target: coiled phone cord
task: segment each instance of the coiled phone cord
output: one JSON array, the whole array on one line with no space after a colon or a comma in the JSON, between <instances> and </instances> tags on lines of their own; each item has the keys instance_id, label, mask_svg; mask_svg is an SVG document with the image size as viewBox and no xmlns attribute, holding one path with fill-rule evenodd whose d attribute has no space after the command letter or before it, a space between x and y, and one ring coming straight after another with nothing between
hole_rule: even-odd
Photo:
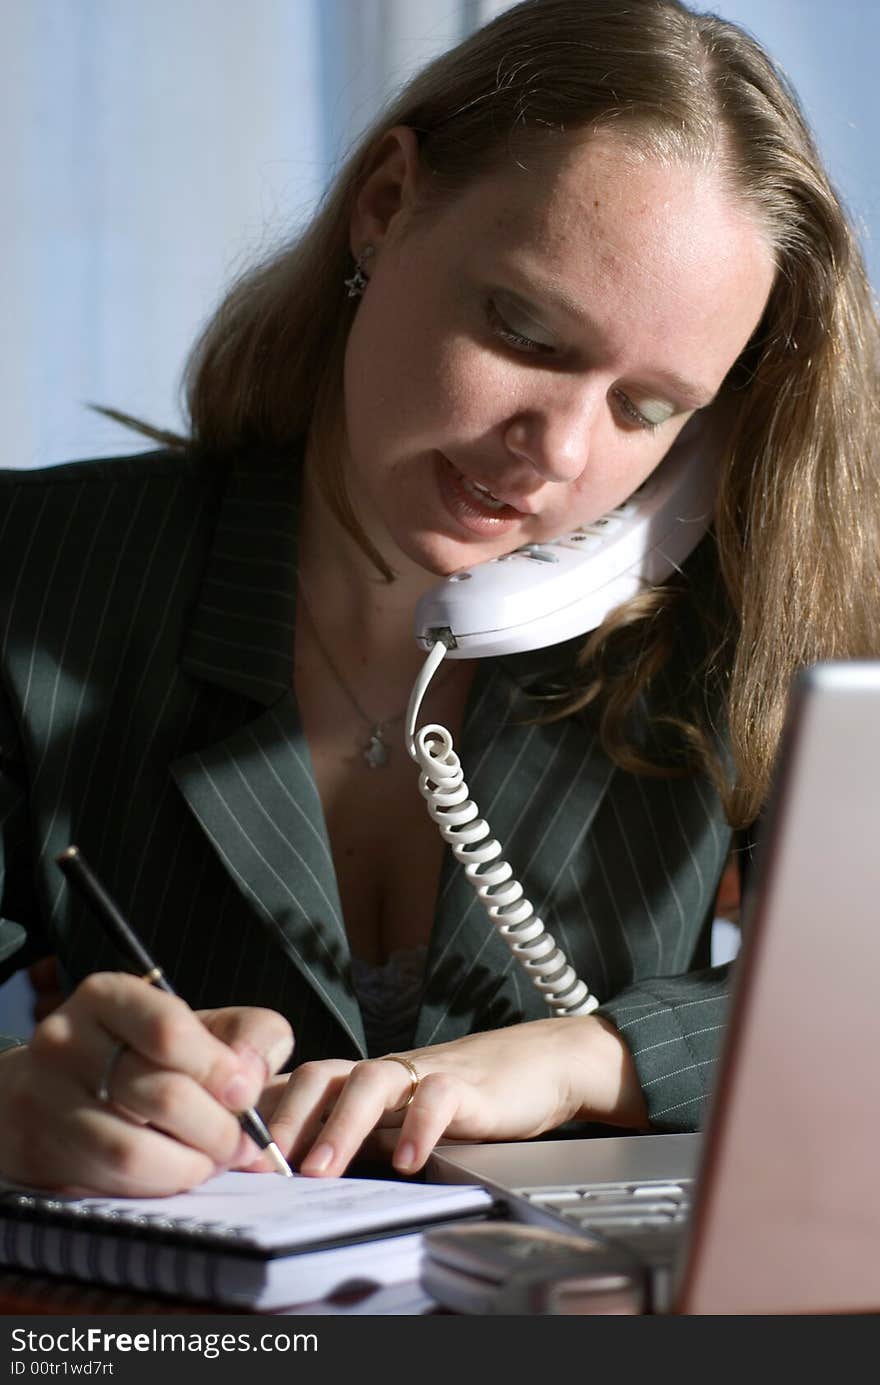
<instances>
[{"instance_id":1,"label":"coiled phone cord","mask_svg":"<svg viewBox=\"0 0 880 1385\"><path fill-rule=\"evenodd\" d=\"M428 687L448 650L441 638L432 647L413 688L406 717L406 743L410 755L420 768L419 786L430 815L459 862L498 933L544 997L551 1010L558 1015L587 1015L596 1009L600 1003L574 971L535 911L502 853L502 849L469 793L450 732L438 723L416 728L420 707Z\"/></svg>"}]
</instances>

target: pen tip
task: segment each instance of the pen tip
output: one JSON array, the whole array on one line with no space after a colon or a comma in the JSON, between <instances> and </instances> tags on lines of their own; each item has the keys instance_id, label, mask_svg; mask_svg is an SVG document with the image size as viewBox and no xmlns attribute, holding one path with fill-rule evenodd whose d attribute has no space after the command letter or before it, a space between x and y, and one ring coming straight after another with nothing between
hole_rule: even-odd
<instances>
[{"instance_id":1,"label":"pen tip","mask_svg":"<svg viewBox=\"0 0 880 1385\"><path fill-rule=\"evenodd\" d=\"M57 856L56 860L60 862L61 861L70 859L76 857L79 853L78 847L74 845L71 845L66 848Z\"/></svg>"},{"instance_id":2,"label":"pen tip","mask_svg":"<svg viewBox=\"0 0 880 1385\"><path fill-rule=\"evenodd\" d=\"M276 1143L273 1141L265 1147L264 1152L270 1159L274 1165L276 1171L286 1177L294 1177L293 1172Z\"/></svg>"}]
</instances>

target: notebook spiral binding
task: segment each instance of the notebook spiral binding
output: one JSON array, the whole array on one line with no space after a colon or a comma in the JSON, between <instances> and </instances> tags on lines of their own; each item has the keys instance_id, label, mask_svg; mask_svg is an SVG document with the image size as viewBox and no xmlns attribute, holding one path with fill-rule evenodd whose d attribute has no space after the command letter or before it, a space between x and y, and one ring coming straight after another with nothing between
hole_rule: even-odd
<instances>
[{"instance_id":1,"label":"notebook spiral binding","mask_svg":"<svg viewBox=\"0 0 880 1385\"><path fill-rule=\"evenodd\" d=\"M189 1244L200 1241L210 1245L221 1243L227 1249L245 1236L245 1227L222 1222L198 1220L194 1218L172 1218L162 1214L147 1214L140 1212L127 1212L107 1204L64 1200L31 1194L7 1192L0 1194L0 1213L10 1220L31 1223L47 1221L123 1235L128 1233L142 1237L145 1232L163 1240L181 1237ZM248 1253L253 1254L253 1249L249 1244Z\"/></svg>"},{"instance_id":2,"label":"notebook spiral binding","mask_svg":"<svg viewBox=\"0 0 880 1385\"><path fill-rule=\"evenodd\" d=\"M261 1257L245 1239L245 1228L237 1225L123 1210L99 1203L88 1204L29 1193L0 1192L0 1266L45 1272L91 1283L126 1287L190 1299L217 1301L218 1249L240 1261L243 1284L250 1280Z\"/></svg>"}]
</instances>

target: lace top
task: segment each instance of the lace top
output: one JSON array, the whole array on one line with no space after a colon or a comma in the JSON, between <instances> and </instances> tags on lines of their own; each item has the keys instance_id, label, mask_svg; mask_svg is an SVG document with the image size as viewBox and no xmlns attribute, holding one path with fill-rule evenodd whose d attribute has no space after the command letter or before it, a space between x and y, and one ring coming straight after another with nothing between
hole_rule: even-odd
<instances>
[{"instance_id":1,"label":"lace top","mask_svg":"<svg viewBox=\"0 0 880 1385\"><path fill-rule=\"evenodd\" d=\"M360 1004L366 1036L368 1056L374 1057L412 1047L416 1020L422 993L428 945L421 944L414 947L395 950L384 964L374 965L352 955L352 974L354 987Z\"/></svg>"}]
</instances>

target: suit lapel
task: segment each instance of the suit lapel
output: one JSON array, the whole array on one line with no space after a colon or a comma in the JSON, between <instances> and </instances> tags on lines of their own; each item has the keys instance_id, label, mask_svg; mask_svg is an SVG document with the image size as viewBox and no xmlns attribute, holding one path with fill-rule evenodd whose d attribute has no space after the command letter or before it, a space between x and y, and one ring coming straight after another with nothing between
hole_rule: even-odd
<instances>
[{"instance_id":1,"label":"suit lapel","mask_svg":"<svg viewBox=\"0 0 880 1385\"><path fill-rule=\"evenodd\" d=\"M232 470L227 478L204 578L182 652L182 662L185 672L247 697L268 708L291 689L296 603L297 521L299 505L299 458L281 460L257 453L243 468Z\"/></svg>"},{"instance_id":2,"label":"suit lapel","mask_svg":"<svg viewBox=\"0 0 880 1385\"><path fill-rule=\"evenodd\" d=\"M545 652L487 664L479 672L463 734L461 758L469 790L539 916L547 908L575 854L580 852L614 772L595 735L573 718L550 726L530 724L541 707L522 690L547 663ZM436 1043L479 1029L499 1026L526 1015L546 1016L547 1008L492 925L451 850L442 869L434 933L429 954L424 1002L417 1026L416 1044Z\"/></svg>"},{"instance_id":3,"label":"suit lapel","mask_svg":"<svg viewBox=\"0 0 880 1385\"><path fill-rule=\"evenodd\" d=\"M172 776L236 886L360 1051L365 1051L363 1024L349 980L349 952L327 833L307 745L292 691L296 598L296 539L298 462L250 458L247 469L231 474L222 505L206 575L183 650L182 665L189 674L249 697L256 705L253 719L222 740L178 759L171 767Z\"/></svg>"},{"instance_id":4,"label":"suit lapel","mask_svg":"<svg viewBox=\"0 0 880 1385\"><path fill-rule=\"evenodd\" d=\"M259 456L229 477L203 585L182 653L183 668L191 675L250 698L255 717L222 740L182 757L170 768L176 782L234 884L361 1053L366 1051L361 1013L350 984L350 955L323 813L292 688L296 600L298 461ZM549 668L547 651L500 661L484 661L478 669L464 724L461 757L470 789L538 913L547 905L574 854L580 851L614 771L593 735L572 719L552 726L530 725L537 705L521 690ZM416 1043L428 1044L547 1010L489 923L462 870L449 851L442 870ZM553 650L549 666L558 666L570 650Z\"/></svg>"}]
</instances>

